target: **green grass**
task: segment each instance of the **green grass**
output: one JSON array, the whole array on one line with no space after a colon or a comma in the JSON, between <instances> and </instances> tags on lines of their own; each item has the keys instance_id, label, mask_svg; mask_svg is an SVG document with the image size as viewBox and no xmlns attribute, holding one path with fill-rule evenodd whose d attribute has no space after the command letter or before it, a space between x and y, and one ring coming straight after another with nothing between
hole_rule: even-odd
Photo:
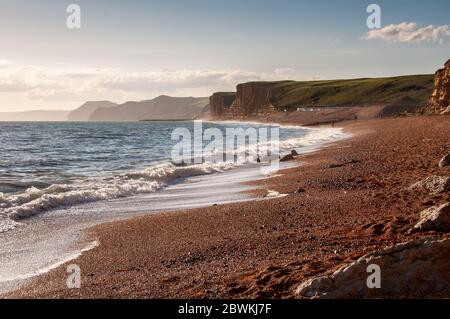
<instances>
[{"instance_id":1,"label":"green grass","mask_svg":"<svg viewBox=\"0 0 450 319\"><path fill-rule=\"evenodd\" d=\"M354 106L380 103L388 105L398 103L406 103L410 105L425 105L432 92L434 79L434 75L412 75L410 76L404 76L385 78L366 78L346 80L307 81L303 82L293 81L271 82L273 85L271 101L278 108L311 107Z\"/></svg>"}]
</instances>

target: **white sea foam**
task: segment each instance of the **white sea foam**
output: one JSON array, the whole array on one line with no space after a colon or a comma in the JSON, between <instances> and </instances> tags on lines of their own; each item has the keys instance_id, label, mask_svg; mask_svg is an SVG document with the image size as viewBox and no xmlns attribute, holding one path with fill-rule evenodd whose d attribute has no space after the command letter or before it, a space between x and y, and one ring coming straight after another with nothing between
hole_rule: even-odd
<instances>
[{"instance_id":1,"label":"white sea foam","mask_svg":"<svg viewBox=\"0 0 450 319\"><path fill-rule=\"evenodd\" d=\"M16 281L24 280L40 275L44 274L79 257L84 253L93 249L99 246L99 242L96 240L87 245L79 251L73 253L68 255L54 263L38 269L34 272L22 274L20 276L8 277L0 273L0 283L4 283Z\"/></svg>"},{"instance_id":2,"label":"white sea foam","mask_svg":"<svg viewBox=\"0 0 450 319\"><path fill-rule=\"evenodd\" d=\"M295 148L305 147L312 146L319 146L324 143L330 142L334 140L345 138L348 135L339 128L306 128L308 131L305 137L299 138L291 138L286 140L280 141L280 150L287 150Z\"/></svg>"},{"instance_id":3,"label":"white sea foam","mask_svg":"<svg viewBox=\"0 0 450 319\"><path fill-rule=\"evenodd\" d=\"M46 212L55 208L68 207L80 204L105 200L109 200L154 192L172 183L177 179L225 171L246 164L248 160L256 162L255 154L252 157L240 162L225 162L213 163L207 162L200 164L185 166L177 166L170 162L165 162L140 170L126 172L122 174L103 178L94 178L83 180L70 184L58 184L42 189L32 187L20 194L7 195L0 193L0 233L14 228L20 225L20 220L30 216ZM280 152L316 145L344 137L342 130L338 128L301 128L307 132L304 137L288 139L280 142ZM265 149L270 147L270 143L250 146L249 154L258 148L260 152Z\"/></svg>"},{"instance_id":4,"label":"white sea foam","mask_svg":"<svg viewBox=\"0 0 450 319\"><path fill-rule=\"evenodd\" d=\"M176 179L224 171L236 166L232 163L207 163L183 167L178 167L173 164L168 162L135 172L130 172L110 178L87 180L72 184L53 185L41 190L33 187L20 194L3 197L0 203L0 232L8 230L17 225L17 221L24 218L51 210L58 207L75 205L85 203L118 198L154 192L166 186Z\"/></svg>"},{"instance_id":5,"label":"white sea foam","mask_svg":"<svg viewBox=\"0 0 450 319\"><path fill-rule=\"evenodd\" d=\"M5 215L0 215L0 233L8 231L13 229L20 225L16 222L12 220L12 219Z\"/></svg>"}]
</instances>

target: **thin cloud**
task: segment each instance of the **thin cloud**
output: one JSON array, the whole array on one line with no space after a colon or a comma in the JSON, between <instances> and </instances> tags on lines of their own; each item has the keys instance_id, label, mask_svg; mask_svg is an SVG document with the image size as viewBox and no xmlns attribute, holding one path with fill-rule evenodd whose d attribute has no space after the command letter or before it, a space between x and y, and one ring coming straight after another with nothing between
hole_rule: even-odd
<instances>
[{"instance_id":1,"label":"thin cloud","mask_svg":"<svg viewBox=\"0 0 450 319\"><path fill-rule=\"evenodd\" d=\"M392 24L380 29L372 30L368 32L364 39L371 40L383 40L389 42L422 43L445 43L450 37L450 29L449 25L444 25L438 26L430 25L423 27L418 27L416 23L410 23L404 22L399 24Z\"/></svg>"},{"instance_id":2,"label":"thin cloud","mask_svg":"<svg viewBox=\"0 0 450 319\"><path fill-rule=\"evenodd\" d=\"M292 68L276 68L275 70L275 74L279 76L287 75L291 75L296 71Z\"/></svg>"},{"instance_id":3,"label":"thin cloud","mask_svg":"<svg viewBox=\"0 0 450 319\"><path fill-rule=\"evenodd\" d=\"M166 94L177 96L201 95L206 96L216 91L233 89L238 83L262 80L278 80L293 76L294 70L289 68L279 68L270 73L262 73L239 70L186 70L164 69L160 71L151 71L131 72L118 69L107 68L77 69L52 68L40 66L14 66L0 68L0 92L22 92L31 101L57 102L99 99L111 99L125 101L130 99L135 100L147 99L157 95Z\"/></svg>"},{"instance_id":4,"label":"thin cloud","mask_svg":"<svg viewBox=\"0 0 450 319\"><path fill-rule=\"evenodd\" d=\"M8 67L8 66L12 65L12 62L8 60L4 59L0 59L0 68L4 67Z\"/></svg>"}]
</instances>

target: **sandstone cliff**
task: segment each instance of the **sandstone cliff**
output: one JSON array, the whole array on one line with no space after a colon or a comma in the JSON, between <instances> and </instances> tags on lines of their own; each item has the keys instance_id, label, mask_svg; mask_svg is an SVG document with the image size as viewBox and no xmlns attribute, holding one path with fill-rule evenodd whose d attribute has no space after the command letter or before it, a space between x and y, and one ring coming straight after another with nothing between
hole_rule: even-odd
<instances>
[{"instance_id":1,"label":"sandstone cliff","mask_svg":"<svg viewBox=\"0 0 450 319\"><path fill-rule=\"evenodd\" d=\"M272 92L275 88L275 83L271 82L251 82L249 83L239 84L237 87L236 99L230 107L230 113L234 116L259 116L269 114L276 110L272 102Z\"/></svg>"},{"instance_id":2,"label":"sandstone cliff","mask_svg":"<svg viewBox=\"0 0 450 319\"><path fill-rule=\"evenodd\" d=\"M450 113L450 59L445 64L444 68L437 71L435 75L434 85L434 89L432 94L426 107L426 111L429 113L439 114L444 113Z\"/></svg>"},{"instance_id":3,"label":"sandstone cliff","mask_svg":"<svg viewBox=\"0 0 450 319\"><path fill-rule=\"evenodd\" d=\"M211 111L211 116L214 118L243 118L253 116L259 116L269 114L276 110L272 102L272 92L278 83L276 82L250 82L237 85L237 93L225 92L221 92L213 94L210 99Z\"/></svg>"},{"instance_id":4,"label":"sandstone cliff","mask_svg":"<svg viewBox=\"0 0 450 319\"><path fill-rule=\"evenodd\" d=\"M224 116L227 111L231 106L234 102L236 98L236 93L232 92L218 92L213 94L210 98L210 113L212 117L220 117Z\"/></svg>"}]
</instances>

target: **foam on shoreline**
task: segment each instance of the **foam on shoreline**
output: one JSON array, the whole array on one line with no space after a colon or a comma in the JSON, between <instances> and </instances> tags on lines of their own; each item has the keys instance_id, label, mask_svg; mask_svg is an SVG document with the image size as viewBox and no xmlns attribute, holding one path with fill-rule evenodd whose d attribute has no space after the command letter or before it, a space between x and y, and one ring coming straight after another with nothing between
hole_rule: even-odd
<instances>
[{"instance_id":1,"label":"foam on shoreline","mask_svg":"<svg viewBox=\"0 0 450 319\"><path fill-rule=\"evenodd\" d=\"M164 162L140 170L124 172L119 175L100 178L83 180L70 184L55 184L43 189L32 187L19 194L5 195L0 193L0 233L13 229L19 225L24 218L44 213L56 209L73 207L77 205L153 193L166 187L181 179L197 176L227 171L234 168L244 166L249 163L247 161L212 163L208 162L186 166L177 166L170 162ZM294 128L307 130L305 136L298 138L292 138L280 141L279 146L281 152L294 149L311 147L341 138L345 135L340 128L310 128L296 127ZM253 149L268 149L270 145L261 144L253 146ZM250 162L256 162L256 158L249 158Z\"/></svg>"}]
</instances>

